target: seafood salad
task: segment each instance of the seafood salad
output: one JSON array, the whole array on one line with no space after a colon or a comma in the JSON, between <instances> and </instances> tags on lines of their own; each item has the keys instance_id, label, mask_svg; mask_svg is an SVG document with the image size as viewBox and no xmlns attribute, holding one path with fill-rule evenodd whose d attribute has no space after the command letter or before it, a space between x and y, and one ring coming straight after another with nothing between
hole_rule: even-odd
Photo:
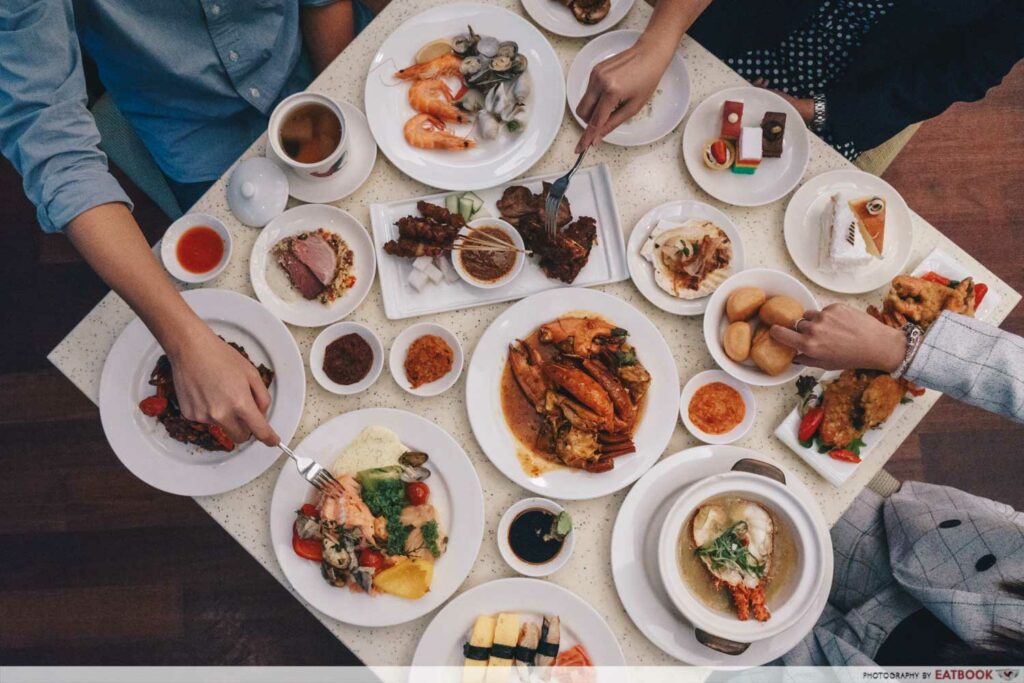
<instances>
[{"instance_id":1,"label":"seafood salad","mask_svg":"<svg viewBox=\"0 0 1024 683\"><path fill-rule=\"evenodd\" d=\"M408 103L417 113L406 122L403 131L406 141L415 148L442 150L464 150L476 147L478 139L493 140L504 134L514 135L522 131L526 124L527 101L530 94L530 82L527 75L528 61L514 41L501 41L493 36L479 35L469 26L466 33L447 39L434 40L423 46L416 55L416 63L394 73L396 80L409 82ZM463 125L459 133L448 125Z\"/></svg>"},{"instance_id":2,"label":"seafood salad","mask_svg":"<svg viewBox=\"0 0 1024 683\"><path fill-rule=\"evenodd\" d=\"M600 318L574 315L547 322L526 338L511 344L501 387L502 409L509 427L520 443L547 461L595 473L612 470L616 457L636 451L632 436L637 426L651 377L638 358L635 349L628 341L628 332Z\"/></svg>"},{"instance_id":3,"label":"seafood salad","mask_svg":"<svg viewBox=\"0 0 1024 683\"><path fill-rule=\"evenodd\" d=\"M529 615L512 612L503 612L496 615L487 614L478 616L474 622L469 638L463 645L463 683L479 683L509 680L509 668L514 666L519 680L549 680L552 667L592 667L593 663L585 647L581 643L562 650L563 642L560 617L556 615L544 615L538 623Z\"/></svg>"},{"instance_id":4,"label":"seafood salad","mask_svg":"<svg viewBox=\"0 0 1024 683\"><path fill-rule=\"evenodd\" d=\"M318 494L316 499L301 506L293 526L293 549L298 556L319 563L323 577L331 585L374 596L384 593L408 599L418 599L430 591L435 561L445 553L448 538L430 498L428 454L407 449L395 433L383 427L372 426L366 428L339 456L332 470L339 485L336 491Z\"/></svg>"}]
</instances>

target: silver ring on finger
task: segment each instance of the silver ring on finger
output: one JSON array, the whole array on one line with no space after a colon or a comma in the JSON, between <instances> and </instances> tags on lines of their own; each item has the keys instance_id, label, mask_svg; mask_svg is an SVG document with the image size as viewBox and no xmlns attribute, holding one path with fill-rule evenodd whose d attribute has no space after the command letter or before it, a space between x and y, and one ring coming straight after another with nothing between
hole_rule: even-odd
<instances>
[{"instance_id":1,"label":"silver ring on finger","mask_svg":"<svg viewBox=\"0 0 1024 683\"><path fill-rule=\"evenodd\" d=\"M808 322L808 318L801 318L797 319L794 323L792 327L795 332L800 333L800 325L804 322Z\"/></svg>"}]
</instances>

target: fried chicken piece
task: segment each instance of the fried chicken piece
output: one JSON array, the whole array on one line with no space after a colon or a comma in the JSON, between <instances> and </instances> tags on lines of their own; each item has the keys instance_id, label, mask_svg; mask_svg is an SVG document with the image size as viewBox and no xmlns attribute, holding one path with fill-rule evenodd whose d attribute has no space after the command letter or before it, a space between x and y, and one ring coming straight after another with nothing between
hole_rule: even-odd
<instances>
[{"instance_id":1,"label":"fried chicken piece","mask_svg":"<svg viewBox=\"0 0 1024 683\"><path fill-rule=\"evenodd\" d=\"M913 322L926 329L945 310L969 316L974 316L974 286L972 278L968 277L958 283L955 288L920 278L906 275L900 275L893 279L891 289L884 302L882 315L889 314L889 319L882 322L896 321Z\"/></svg>"},{"instance_id":2,"label":"fried chicken piece","mask_svg":"<svg viewBox=\"0 0 1024 683\"><path fill-rule=\"evenodd\" d=\"M863 408L863 420L865 428L869 429L879 426L889 418L899 404L906 391L906 384L902 381L895 380L889 374L880 374L870 379L860 401Z\"/></svg>"},{"instance_id":3,"label":"fried chicken piece","mask_svg":"<svg viewBox=\"0 0 1024 683\"><path fill-rule=\"evenodd\" d=\"M824 416L819 435L823 444L838 448L845 448L854 440L862 436L865 430L863 425L860 404L861 399L868 384L868 378L852 370L845 370L838 378L826 387L823 398Z\"/></svg>"}]
</instances>

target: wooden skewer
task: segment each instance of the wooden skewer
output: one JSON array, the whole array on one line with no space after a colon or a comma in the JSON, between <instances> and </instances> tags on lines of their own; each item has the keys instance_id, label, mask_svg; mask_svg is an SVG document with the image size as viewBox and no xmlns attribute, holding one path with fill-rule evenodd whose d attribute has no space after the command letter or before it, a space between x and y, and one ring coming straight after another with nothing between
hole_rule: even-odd
<instances>
[{"instance_id":1,"label":"wooden skewer","mask_svg":"<svg viewBox=\"0 0 1024 683\"><path fill-rule=\"evenodd\" d=\"M475 247L506 251L514 251L526 253L526 251L510 243L498 241L493 242L489 241L481 241L469 239L464 239L453 244L453 248Z\"/></svg>"},{"instance_id":2,"label":"wooden skewer","mask_svg":"<svg viewBox=\"0 0 1024 683\"><path fill-rule=\"evenodd\" d=\"M529 256L530 252L511 245L507 247L498 247L475 245L452 245L451 251L473 252L489 252L512 253L522 253Z\"/></svg>"},{"instance_id":3,"label":"wooden skewer","mask_svg":"<svg viewBox=\"0 0 1024 683\"><path fill-rule=\"evenodd\" d=\"M485 241L501 245L508 245L512 242L503 240L489 233L485 232L480 229L474 229L470 232L459 236L459 239L467 240Z\"/></svg>"}]
</instances>

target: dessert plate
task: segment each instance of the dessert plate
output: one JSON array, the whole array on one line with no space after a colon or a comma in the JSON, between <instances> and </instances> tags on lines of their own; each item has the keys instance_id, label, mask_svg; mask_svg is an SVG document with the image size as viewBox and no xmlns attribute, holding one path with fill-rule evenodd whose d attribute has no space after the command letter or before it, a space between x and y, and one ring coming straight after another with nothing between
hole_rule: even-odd
<instances>
[{"instance_id":1,"label":"dessert plate","mask_svg":"<svg viewBox=\"0 0 1024 683\"><path fill-rule=\"evenodd\" d=\"M911 252L913 237L911 214L904 200L892 186L877 176L854 169L841 169L820 174L803 184L789 201L784 218L784 235L787 249L794 263L806 277L823 288L840 293L855 294L868 292L888 285L892 278L903 271ZM846 192L860 196L878 196L885 200L886 208L885 232L882 258L874 260L863 268L850 272L832 272L820 264L819 251L823 234L822 221L832 195L838 192Z\"/></svg>"},{"instance_id":2,"label":"dessert plate","mask_svg":"<svg viewBox=\"0 0 1024 683\"><path fill-rule=\"evenodd\" d=\"M705 192L724 202L739 206L759 206L773 202L783 197L799 184L809 162L809 135L805 124L795 109L780 96L768 90L749 86L741 86L720 91L710 96L694 109L685 126L682 145L685 164L694 180ZM719 137L721 127L722 105L726 100L741 101L745 104L742 121L745 127L759 126L765 112L772 111L786 113L786 124L782 157L764 159L753 175L736 174L729 170L710 170L703 161L703 147L708 140Z\"/></svg>"},{"instance_id":3,"label":"dessert plate","mask_svg":"<svg viewBox=\"0 0 1024 683\"><path fill-rule=\"evenodd\" d=\"M611 0L611 7L606 17L595 24L586 24L577 20L571 9L559 0L522 0L523 7L533 20L543 28L555 34L571 38L579 38L593 36L608 30L624 19L634 5L635 0Z\"/></svg>"}]
</instances>

